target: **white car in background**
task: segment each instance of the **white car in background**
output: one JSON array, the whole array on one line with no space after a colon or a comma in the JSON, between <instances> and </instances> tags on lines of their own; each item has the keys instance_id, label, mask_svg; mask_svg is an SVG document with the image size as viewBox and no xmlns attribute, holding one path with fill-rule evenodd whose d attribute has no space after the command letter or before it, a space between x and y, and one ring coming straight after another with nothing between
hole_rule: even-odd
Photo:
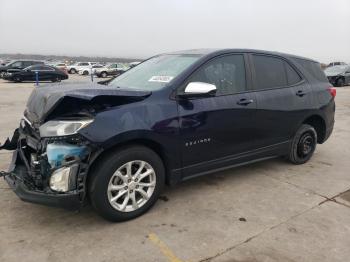
<instances>
[{"instance_id":1,"label":"white car in background","mask_svg":"<svg viewBox=\"0 0 350 262\"><path fill-rule=\"evenodd\" d=\"M73 74L79 73L78 72L79 70L84 69L89 69L95 64L97 63L95 62L78 62L72 65L67 66L67 69L68 73Z\"/></svg>"},{"instance_id":2,"label":"white car in background","mask_svg":"<svg viewBox=\"0 0 350 262\"><path fill-rule=\"evenodd\" d=\"M82 68L78 70L78 74L81 75L88 75L95 74L97 70L104 67L103 65L99 64L95 64L90 67L88 68Z\"/></svg>"}]
</instances>

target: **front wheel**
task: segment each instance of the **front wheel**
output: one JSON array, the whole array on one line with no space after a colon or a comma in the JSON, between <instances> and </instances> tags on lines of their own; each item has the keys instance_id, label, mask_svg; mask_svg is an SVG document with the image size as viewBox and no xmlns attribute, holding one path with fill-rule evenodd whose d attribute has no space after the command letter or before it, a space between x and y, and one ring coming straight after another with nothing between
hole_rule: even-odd
<instances>
[{"instance_id":1,"label":"front wheel","mask_svg":"<svg viewBox=\"0 0 350 262\"><path fill-rule=\"evenodd\" d=\"M303 124L297 131L294 137L290 147L290 150L288 158L292 163L297 164L302 164L307 162L312 156L316 148L317 142L317 134L314 128L311 126L307 124Z\"/></svg>"},{"instance_id":2,"label":"front wheel","mask_svg":"<svg viewBox=\"0 0 350 262\"><path fill-rule=\"evenodd\" d=\"M113 221L123 221L135 218L147 212L156 202L164 186L165 180L165 173L162 161L158 155L153 151L146 147L140 146L130 146L116 151L100 160L92 171L92 176L89 182L89 193L92 204L99 214L108 220Z\"/></svg>"},{"instance_id":3,"label":"front wheel","mask_svg":"<svg viewBox=\"0 0 350 262\"><path fill-rule=\"evenodd\" d=\"M15 76L14 78L13 76L13 81L18 83L21 82L22 82L22 78L19 76Z\"/></svg>"}]
</instances>

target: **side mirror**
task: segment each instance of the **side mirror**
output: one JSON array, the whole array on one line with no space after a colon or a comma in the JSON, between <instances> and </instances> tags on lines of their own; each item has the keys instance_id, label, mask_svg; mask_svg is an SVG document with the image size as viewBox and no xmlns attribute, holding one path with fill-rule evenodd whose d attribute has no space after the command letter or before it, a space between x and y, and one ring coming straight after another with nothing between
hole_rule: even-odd
<instances>
[{"instance_id":1,"label":"side mirror","mask_svg":"<svg viewBox=\"0 0 350 262\"><path fill-rule=\"evenodd\" d=\"M186 87L183 93L179 94L178 95L178 96L183 98L198 97L206 97L215 95L217 89L215 85L207 83L201 82L190 82Z\"/></svg>"}]
</instances>

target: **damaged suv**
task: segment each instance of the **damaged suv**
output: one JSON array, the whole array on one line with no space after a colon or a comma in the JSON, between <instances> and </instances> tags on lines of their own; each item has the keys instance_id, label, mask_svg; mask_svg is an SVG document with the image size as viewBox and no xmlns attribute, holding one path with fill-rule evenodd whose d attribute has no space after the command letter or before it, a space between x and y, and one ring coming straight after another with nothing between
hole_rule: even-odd
<instances>
[{"instance_id":1,"label":"damaged suv","mask_svg":"<svg viewBox=\"0 0 350 262\"><path fill-rule=\"evenodd\" d=\"M220 50L195 50L159 55L151 58L114 79L106 86L90 84L66 84L59 87L36 87L30 96L22 119L11 140L7 140L0 148L14 151L9 170L1 173L19 197L26 201L77 210L88 198L100 215L112 221L122 221L134 218L146 212L157 200L165 184L172 185L189 178L239 165L281 156L287 157L293 164L302 164L310 159L318 143L324 143L333 131L336 90L331 86L317 62L305 58L273 52L239 49Z\"/></svg>"}]
</instances>

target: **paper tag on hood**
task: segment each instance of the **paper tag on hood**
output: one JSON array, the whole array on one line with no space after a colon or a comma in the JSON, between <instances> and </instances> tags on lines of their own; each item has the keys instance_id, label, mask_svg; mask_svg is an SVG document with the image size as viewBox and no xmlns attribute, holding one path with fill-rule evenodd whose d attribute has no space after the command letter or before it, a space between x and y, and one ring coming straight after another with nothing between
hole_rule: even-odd
<instances>
[{"instance_id":1,"label":"paper tag on hood","mask_svg":"<svg viewBox=\"0 0 350 262\"><path fill-rule=\"evenodd\" d=\"M167 83L171 81L174 77L172 76L153 76L147 81L152 82L162 82Z\"/></svg>"}]
</instances>

